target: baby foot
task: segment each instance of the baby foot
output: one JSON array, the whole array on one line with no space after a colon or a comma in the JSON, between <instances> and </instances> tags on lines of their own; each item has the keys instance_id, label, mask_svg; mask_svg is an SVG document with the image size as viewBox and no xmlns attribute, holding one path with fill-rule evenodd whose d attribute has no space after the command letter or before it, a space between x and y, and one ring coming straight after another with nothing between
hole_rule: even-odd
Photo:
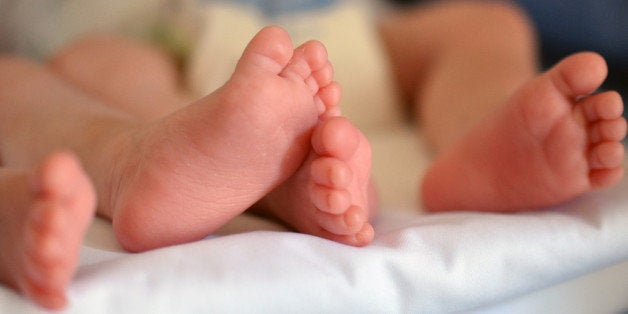
<instances>
[{"instance_id":1,"label":"baby foot","mask_svg":"<svg viewBox=\"0 0 628 314\"><path fill-rule=\"evenodd\" d=\"M618 183L623 175L622 165L624 149L620 142L626 134L626 120L622 117L623 101L615 91L592 94L602 83L606 76L607 70L604 60L598 55L591 53L582 53L568 57L548 71L525 84L508 100L503 108L471 132L450 150L439 156L428 171L424 179L422 193L425 206L430 210L484 210L511 211L545 207L564 202L593 189L612 186Z\"/></svg>"},{"instance_id":2,"label":"baby foot","mask_svg":"<svg viewBox=\"0 0 628 314\"><path fill-rule=\"evenodd\" d=\"M109 36L98 36L82 40L66 48L50 61L50 66L59 74L87 91L95 91L101 96L114 102L122 109L141 118L151 118L156 111L163 111L171 108L169 99L177 99L182 97L173 97L181 94L172 78L177 76L172 74L172 61L155 49L120 38L113 38ZM301 168L307 180L296 185L299 196L307 199L296 202L290 197L289 207L308 208L307 213L317 213L316 207L312 205L312 201L322 202L322 185L317 192L317 197L310 197L306 188L313 183L309 170L312 163L311 161ZM316 168L316 173L326 174L325 169L346 176L352 176L349 167L346 161L341 161L334 158L323 158L312 152L312 160L316 159L312 171ZM316 100L322 102L325 112L320 119L338 115L339 88L333 84L320 91ZM299 228L313 234L327 233L327 238L334 238L341 242L357 245L369 242L372 237L372 230L368 230L370 225L363 227L367 231L357 232L353 230L351 235L337 235L321 230L308 230L312 228ZM354 140L358 131L347 123L332 123L325 127L333 133L336 127L331 125L340 125L339 132L348 134L350 142ZM310 78L315 80L313 90L320 89L317 85L330 83L332 74L331 67L326 67L324 71L317 71L318 79L314 77ZM350 212L356 212L353 216L348 213L343 216L358 218L353 220L368 220L368 216L361 207L355 206ZM350 202L350 195L346 186L341 186L331 194L340 194L345 202ZM147 82L145 76L136 77L138 66L141 73L153 73L149 76L155 78ZM305 47L316 52L319 48L310 43L298 49L302 54ZM352 183L353 194L364 194L362 188L356 189L357 185ZM341 215L350 208L346 206L335 210ZM152 84L146 88L134 88L148 83ZM321 222L330 226L331 219L326 219ZM103 73L102 69L107 69L103 75L93 75L94 72ZM143 109L140 104L147 104L151 109ZM295 221L298 225L303 222L301 218ZM187 102L179 101L180 108ZM294 189L287 189L292 196ZM274 196L284 195L275 191ZM331 185L327 190L333 190L335 186ZM310 227L311 219L305 225ZM340 233L347 233L346 227ZM126 65L125 60L134 66ZM364 140L363 135L359 134L360 139ZM320 176L320 180L329 180ZM354 240L361 236L363 240ZM160 101L165 99L163 106ZM364 201L358 201L363 206ZM103 46L109 47L104 51ZM365 173L369 171L360 169Z\"/></svg>"},{"instance_id":3,"label":"baby foot","mask_svg":"<svg viewBox=\"0 0 628 314\"><path fill-rule=\"evenodd\" d=\"M286 32L276 27L268 27L259 32L247 46L231 78L225 85L203 99L145 127L131 129L116 140L118 155L110 158L117 161L110 180L111 190L105 193L106 215L112 218L118 239L125 248L132 251L138 251L196 240L205 237L262 198L294 173L310 151L310 136L320 117L325 117L337 110L329 100L339 96L339 86L332 82L333 72L324 47L320 43L311 41L294 50Z\"/></svg>"},{"instance_id":4,"label":"baby foot","mask_svg":"<svg viewBox=\"0 0 628 314\"><path fill-rule=\"evenodd\" d=\"M94 214L95 206L95 194L91 184L75 158L67 153L58 153L50 156L39 167L30 182L27 174L13 174L9 176L2 176L2 210L1 229L5 232L0 243L2 251L0 274L3 282L15 287L38 304L49 309L61 309L67 302L65 292L75 271L82 240Z\"/></svg>"},{"instance_id":5,"label":"baby foot","mask_svg":"<svg viewBox=\"0 0 628 314\"><path fill-rule=\"evenodd\" d=\"M295 174L265 198L261 203L265 211L290 225L298 231L354 246L364 246L371 242L375 233L369 222L374 206L374 201L370 183L371 149L366 137L346 119L339 117L333 117L324 121L316 128L312 137L312 150L305 162Z\"/></svg>"}]
</instances>

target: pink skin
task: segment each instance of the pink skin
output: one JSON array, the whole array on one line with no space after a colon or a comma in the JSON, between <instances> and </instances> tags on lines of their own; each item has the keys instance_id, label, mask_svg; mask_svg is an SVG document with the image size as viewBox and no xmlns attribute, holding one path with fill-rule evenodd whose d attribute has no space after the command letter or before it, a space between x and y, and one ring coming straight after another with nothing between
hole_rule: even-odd
<instances>
[{"instance_id":1,"label":"pink skin","mask_svg":"<svg viewBox=\"0 0 628 314\"><path fill-rule=\"evenodd\" d=\"M609 187L618 183L623 175L622 163L625 150L620 142L626 134L626 120L622 117L623 101L615 91L592 94L604 81L607 71L604 60L598 55L591 53L580 53L566 58L548 71L529 81L513 94L503 107L466 135L456 144L441 154L430 168L424 180L422 191L425 204L431 211L465 210L517 211L555 205L597 188Z\"/></svg>"},{"instance_id":2,"label":"pink skin","mask_svg":"<svg viewBox=\"0 0 628 314\"><path fill-rule=\"evenodd\" d=\"M524 10L509 1L433 1L426 4L382 15L379 31L401 93L411 106L412 116L421 127L422 134L434 151L436 157L424 177L421 191L424 208L433 211L472 210L493 211L511 211L539 209L569 200L591 190L616 184L624 174L620 167L624 150L620 142L626 132L626 122L621 116L623 102L616 92L593 93L604 81L607 69L602 57L593 53L583 53L570 56L545 73L538 73L538 37L532 22Z\"/></svg>"},{"instance_id":3,"label":"pink skin","mask_svg":"<svg viewBox=\"0 0 628 314\"><path fill-rule=\"evenodd\" d=\"M125 58L115 58L120 78L129 78L124 73L130 70L123 62L156 54L147 52L151 48L108 37L86 39L66 49L51 61L51 67L65 79L87 91L97 90L100 97L116 103L111 106L130 112L137 112L137 100L164 99L164 104L153 102L153 110L135 114L154 123L155 129L142 135L141 141L151 137L161 139L164 122L174 120L172 130L185 135L183 139L167 142L180 147L175 149L149 145L147 149L159 149L143 156L139 162L147 164L142 173L130 174L123 169L116 177L125 178L117 195L113 195L112 218L120 240L125 248L135 251L194 240L205 236L258 201L255 210L279 219L299 231L356 246L367 245L373 238L373 230L369 222L371 211L369 202L370 147L364 136L347 120L339 116L340 86L333 81L333 70L323 45L313 40L294 49L287 34L281 28L269 27L260 31L247 47L232 77L224 86L190 106L181 106L188 97L175 85L163 65L168 63L159 58L146 69L152 69L157 85L166 85L156 97L157 89L138 90L124 87L137 86L132 82L112 86L91 74L90 67L103 69L103 63L111 62L111 56L94 53L94 49L105 42ZM221 166L211 171L195 169L188 183L178 181L174 187L164 183L168 179L153 183L145 178L166 178L162 165L178 161L181 156L172 151L185 152L189 151L185 138L191 138L205 132L202 142L190 143L203 149L203 157L194 163L207 167L216 164ZM206 201L191 204L177 214L180 223L165 230L162 223L158 228L151 223L166 219L171 215L158 208L172 208L183 201L169 194L182 189L177 184L186 184L185 190ZM251 192L227 197L229 190L221 191L223 185L243 185L215 174L237 171L250 168L239 180L254 187ZM231 204L223 204L218 208L207 208L213 198L230 200ZM212 182L210 190L201 190L197 182ZM242 147L243 151L219 151L224 147ZM163 112L161 120L154 120L154 112ZM172 113L170 108L176 103L180 110ZM220 129L208 129L209 124L220 125ZM155 229L160 229L159 238L153 238ZM109 75L102 80L117 81ZM269 160L259 160L267 155ZM191 118L192 122L181 123Z\"/></svg>"},{"instance_id":4,"label":"pink skin","mask_svg":"<svg viewBox=\"0 0 628 314\"><path fill-rule=\"evenodd\" d=\"M356 246L364 246L371 242L374 237L374 230L369 221L374 211L374 203L370 177L371 153L370 146L365 136L360 132L346 119L339 117L333 117L324 121L316 128L312 137L312 149L304 164L293 176L263 199L261 203L267 213L284 221L301 232L312 234L338 242Z\"/></svg>"},{"instance_id":5,"label":"pink skin","mask_svg":"<svg viewBox=\"0 0 628 314\"><path fill-rule=\"evenodd\" d=\"M60 309L67 304L66 291L76 268L82 240L95 211L95 195L91 184L74 156L67 153L54 153L38 166L37 170L32 174L21 171L4 169L0 171L0 194L2 194L0 228L3 232L3 236L0 240L0 278L3 283L14 287L36 303L48 309Z\"/></svg>"}]
</instances>

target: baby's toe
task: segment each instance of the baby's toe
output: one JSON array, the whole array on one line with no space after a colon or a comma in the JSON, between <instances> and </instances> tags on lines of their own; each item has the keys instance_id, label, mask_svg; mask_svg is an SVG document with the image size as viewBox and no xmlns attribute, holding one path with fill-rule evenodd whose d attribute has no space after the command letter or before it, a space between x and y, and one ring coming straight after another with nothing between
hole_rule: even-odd
<instances>
[{"instance_id":1,"label":"baby's toe","mask_svg":"<svg viewBox=\"0 0 628 314\"><path fill-rule=\"evenodd\" d=\"M589 167L593 170L606 169L610 169L618 167L622 164L624 157L624 148L622 144L618 142L604 142L594 145L589 152Z\"/></svg>"},{"instance_id":2,"label":"baby's toe","mask_svg":"<svg viewBox=\"0 0 628 314\"><path fill-rule=\"evenodd\" d=\"M330 156L345 161L354 156L360 142L359 132L355 126L350 121L345 118L339 117L335 117L323 121L320 126L315 129L312 138L312 146L315 152L321 156Z\"/></svg>"},{"instance_id":3,"label":"baby's toe","mask_svg":"<svg viewBox=\"0 0 628 314\"><path fill-rule=\"evenodd\" d=\"M26 283L23 291L25 295L29 298L33 300L38 304L48 309L55 310L62 309L67 303L67 298L62 290L52 288L48 286L41 286L34 283Z\"/></svg>"},{"instance_id":4,"label":"baby's toe","mask_svg":"<svg viewBox=\"0 0 628 314\"><path fill-rule=\"evenodd\" d=\"M312 179L316 184L335 189L346 189L353 180L353 173L350 167L344 162L335 158L325 157L316 159L312 162L310 174Z\"/></svg>"},{"instance_id":5,"label":"baby's toe","mask_svg":"<svg viewBox=\"0 0 628 314\"><path fill-rule=\"evenodd\" d=\"M607 66L605 60L598 54L589 52L585 52L572 55L562 60L548 71L545 73L558 91L565 96L570 98L574 98L585 95L589 95L600 87L607 75Z\"/></svg>"},{"instance_id":6,"label":"baby's toe","mask_svg":"<svg viewBox=\"0 0 628 314\"><path fill-rule=\"evenodd\" d=\"M333 78L334 72L330 62L328 60L326 65L321 68L322 69L315 70L311 72L310 76L305 79L305 84L309 87L313 94L317 93L322 89L328 86L333 82Z\"/></svg>"},{"instance_id":7,"label":"baby's toe","mask_svg":"<svg viewBox=\"0 0 628 314\"><path fill-rule=\"evenodd\" d=\"M337 235L353 235L360 231L362 227L366 222L367 219L365 211L356 206L352 206L343 214L339 215L335 215L323 212L319 212L316 217L318 225L327 231Z\"/></svg>"},{"instance_id":8,"label":"baby's toe","mask_svg":"<svg viewBox=\"0 0 628 314\"><path fill-rule=\"evenodd\" d=\"M300 58L307 62L309 70L308 76L324 68L330 64L328 59L328 55L327 51L325 47L320 41L315 40L311 40L306 42L300 46L295 50L295 57Z\"/></svg>"},{"instance_id":9,"label":"baby's toe","mask_svg":"<svg viewBox=\"0 0 628 314\"><path fill-rule=\"evenodd\" d=\"M340 116L339 108L338 105L340 101L341 95L341 88L339 84L335 82L332 82L327 85L321 88L315 96L314 99L317 104L319 108L319 115L324 119L337 116Z\"/></svg>"},{"instance_id":10,"label":"baby's toe","mask_svg":"<svg viewBox=\"0 0 628 314\"><path fill-rule=\"evenodd\" d=\"M626 136L627 124L625 118L619 118L612 120L603 120L598 122L591 125L589 131L590 136L589 137L591 143L598 143L604 141L620 141Z\"/></svg>"},{"instance_id":11,"label":"baby's toe","mask_svg":"<svg viewBox=\"0 0 628 314\"><path fill-rule=\"evenodd\" d=\"M328 63L327 52L324 46L319 41L308 41L294 50L294 53L290 61L280 74L281 76L292 79L304 81L313 89L313 93L316 93L320 86L312 77L312 73L321 69ZM313 79L308 82L311 77Z\"/></svg>"},{"instance_id":12,"label":"baby's toe","mask_svg":"<svg viewBox=\"0 0 628 314\"><path fill-rule=\"evenodd\" d=\"M613 120L622 116L623 110L623 102L620 94L615 91L608 91L589 96L580 101L586 117L588 121L609 120Z\"/></svg>"},{"instance_id":13,"label":"baby's toe","mask_svg":"<svg viewBox=\"0 0 628 314\"><path fill-rule=\"evenodd\" d=\"M261 67L273 73L280 74L285 68L293 54L293 47L289 36L286 31L281 28L273 26L269 26L259 31L246 47L236 68L236 72L245 71L245 69L253 67Z\"/></svg>"},{"instance_id":14,"label":"baby's toe","mask_svg":"<svg viewBox=\"0 0 628 314\"><path fill-rule=\"evenodd\" d=\"M365 223L361 229L354 236L355 241L353 245L356 246L364 246L372 242L374 238L375 234L375 232L373 226L369 223Z\"/></svg>"},{"instance_id":15,"label":"baby's toe","mask_svg":"<svg viewBox=\"0 0 628 314\"><path fill-rule=\"evenodd\" d=\"M623 177L624 171L623 167L618 167L611 169L606 169L592 170L589 175L590 182L593 188L604 188L613 186L619 183Z\"/></svg>"},{"instance_id":16,"label":"baby's toe","mask_svg":"<svg viewBox=\"0 0 628 314\"><path fill-rule=\"evenodd\" d=\"M348 235L338 235L330 233L327 233L324 237L330 240L352 246L358 247L362 247L367 245L373 241L375 233L373 227L369 223L365 223L358 232Z\"/></svg>"},{"instance_id":17,"label":"baby's toe","mask_svg":"<svg viewBox=\"0 0 628 314\"><path fill-rule=\"evenodd\" d=\"M319 210L323 212L335 215L344 213L351 204L351 196L347 190L341 189L335 189L315 184L312 184L310 191L310 198L315 207Z\"/></svg>"},{"instance_id":18,"label":"baby's toe","mask_svg":"<svg viewBox=\"0 0 628 314\"><path fill-rule=\"evenodd\" d=\"M66 302L64 290L70 279L68 272L67 261L64 260L65 253L58 239L49 235L44 235L39 232L32 232L29 237L27 246L24 255L23 265L24 269L24 277L20 284L21 290L28 296L39 304L51 309L55 309L63 307Z\"/></svg>"},{"instance_id":19,"label":"baby's toe","mask_svg":"<svg viewBox=\"0 0 628 314\"><path fill-rule=\"evenodd\" d=\"M321 68L316 70L312 72L312 77L320 88L327 86L331 83L332 83L334 75L334 70L332 65L328 60Z\"/></svg>"}]
</instances>

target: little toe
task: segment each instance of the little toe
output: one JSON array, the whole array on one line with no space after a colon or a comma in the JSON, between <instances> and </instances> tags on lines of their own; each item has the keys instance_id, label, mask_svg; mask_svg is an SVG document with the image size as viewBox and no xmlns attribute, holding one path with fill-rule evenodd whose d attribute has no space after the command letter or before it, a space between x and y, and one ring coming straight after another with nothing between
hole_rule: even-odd
<instances>
[{"instance_id":1,"label":"little toe","mask_svg":"<svg viewBox=\"0 0 628 314\"><path fill-rule=\"evenodd\" d=\"M311 175L312 179L316 184L335 189L346 189L353 180L353 173L350 167L344 162L334 158L326 157L320 158L313 161L311 165Z\"/></svg>"},{"instance_id":2,"label":"little toe","mask_svg":"<svg viewBox=\"0 0 628 314\"><path fill-rule=\"evenodd\" d=\"M332 214L343 214L351 204L351 196L348 191L341 189L332 189L316 184L312 184L310 191L310 198L315 207L320 211Z\"/></svg>"},{"instance_id":3,"label":"little toe","mask_svg":"<svg viewBox=\"0 0 628 314\"><path fill-rule=\"evenodd\" d=\"M590 168L594 170L605 169L610 169L618 167L622 164L624 156L624 148L622 144L618 142L603 142L593 146L589 152L589 164Z\"/></svg>"},{"instance_id":4,"label":"little toe","mask_svg":"<svg viewBox=\"0 0 628 314\"><path fill-rule=\"evenodd\" d=\"M589 177L591 184L594 188L601 188L610 187L615 185L620 182L623 177L624 173L623 167L618 167L611 169L606 169L592 170L589 175Z\"/></svg>"},{"instance_id":5,"label":"little toe","mask_svg":"<svg viewBox=\"0 0 628 314\"><path fill-rule=\"evenodd\" d=\"M375 233L373 227L369 223L365 223L359 231L354 234L346 235L339 235L335 234L322 230L323 234L321 236L327 239L347 245L358 247L362 247L367 245L373 241Z\"/></svg>"},{"instance_id":6,"label":"little toe","mask_svg":"<svg viewBox=\"0 0 628 314\"><path fill-rule=\"evenodd\" d=\"M360 230L354 236L355 241L354 244L356 246L364 246L372 242L374 238L375 234L375 232L373 226L369 223L365 223Z\"/></svg>"},{"instance_id":7,"label":"little toe","mask_svg":"<svg viewBox=\"0 0 628 314\"><path fill-rule=\"evenodd\" d=\"M60 292L49 292L47 293L43 293L36 297L43 306L50 309L60 309L64 308L67 303L67 298L64 293Z\"/></svg>"},{"instance_id":8,"label":"little toe","mask_svg":"<svg viewBox=\"0 0 628 314\"><path fill-rule=\"evenodd\" d=\"M47 309L56 310L62 309L67 303L67 298L63 290L46 286L40 286L33 283L29 283L23 290L28 297Z\"/></svg>"},{"instance_id":9,"label":"little toe","mask_svg":"<svg viewBox=\"0 0 628 314\"><path fill-rule=\"evenodd\" d=\"M593 143L598 143L604 141L620 141L626 136L627 128L627 124L625 118L618 118L613 120L603 120L590 126L589 134L590 142Z\"/></svg>"},{"instance_id":10,"label":"little toe","mask_svg":"<svg viewBox=\"0 0 628 314\"><path fill-rule=\"evenodd\" d=\"M367 221L366 212L357 206L352 206L344 213L339 215L335 215L319 211L316 217L318 225L327 231L337 235L351 235L355 234L361 230L363 226Z\"/></svg>"},{"instance_id":11,"label":"little toe","mask_svg":"<svg viewBox=\"0 0 628 314\"><path fill-rule=\"evenodd\" d=\"M337 158L344 161L349 160L355 153L360 141L358 130L350 121L342 117L333 117L322 122L322 124L314 130L312 137L312 145L315 152L322 156L329 156Z\"/></svg>"}]
</instances>

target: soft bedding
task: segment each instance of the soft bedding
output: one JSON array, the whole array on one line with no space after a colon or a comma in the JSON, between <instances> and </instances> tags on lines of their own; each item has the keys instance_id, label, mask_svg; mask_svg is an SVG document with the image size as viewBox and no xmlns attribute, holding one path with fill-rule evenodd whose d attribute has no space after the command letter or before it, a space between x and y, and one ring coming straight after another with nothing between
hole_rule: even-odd
<instances>
[{"instance_id":1,"label":"soft bedding","mask_svg":"<svg viewBox=\"0 0 628 314\"><path fill-rule=\"evenodd\" d=\"M295 41L315 36L326 43L344 89L343 110L365 131L373 146L373 175L380 189L381 208L374 221L376 236L372 244L363 248L353 248L307 235L294 233L273 222L246 215L237 218L217 234L200 241L138 254L123 252L115 241L110 224L99 218L91 226L81 253L80 265L69 292L71 302L65 313L322 313L402 312L407 313L474 311L499 313L508 312L619 312L628 308L628 181L612 189L588 194L569 203L539 211L514 214L462 213L423 214L416 193L421 174L429 160L429 155L414 131L405 127L393 105L396 98L386 64L368 21L368 9L357 1L328 10L283 16L274 21L289 26ZM216 2L200 10L205 21L197 38L189 72L190 84L200 94L219 86L229 74L241 48L252 34L267 21L255 10ZM37 313L42 311L7 288L0 287L0 313ZM349 53L346 47L365 47L358 56ZM237 29L225 34L228 25L239 25ZM337 27L342 20L342 32L330 32Z\"/></svg>"},{"instance_id":2,"label":"soft bedding","mask_svg":"<svg viewBox=\"0 0 628 314\"><path fill-rule=\"evenodd\" d=\"M99 218L92 227L82 251L79 270L70 290L71 303L66 313L263 313L326 312L339 313L392 312L413 313L485 310L525 295L628 260L628 203L627 182L613 189L594 193L564 205L533 213L507 214L458 213L423 215L410 208L386 206L375 220L376 239L366 248L354 248L306 235L288 232L275 225L249 217L240 217L223 233L238 232L214 236L201 241L139 254L124 253L116 244L109 224ZM611 275L610 287L598 284L598 291L587 290L592 286L578 286L571 300L550 299L555 306L541 308L547 313L565 308L561 303L587 305L596 312L617 312L628 307L628 267L622 266ZM10 290L0 288L0 313L38 313L36 308ZM392 149L388 143L377 143L378 149ZM405 154L401 160L409 165L413 156ZM402 142L404 136L399 131L397 141ZM383 187L382 193L396 194ZM414 140L407 132L405 140Z\"/></svg>"}]
</instances>

